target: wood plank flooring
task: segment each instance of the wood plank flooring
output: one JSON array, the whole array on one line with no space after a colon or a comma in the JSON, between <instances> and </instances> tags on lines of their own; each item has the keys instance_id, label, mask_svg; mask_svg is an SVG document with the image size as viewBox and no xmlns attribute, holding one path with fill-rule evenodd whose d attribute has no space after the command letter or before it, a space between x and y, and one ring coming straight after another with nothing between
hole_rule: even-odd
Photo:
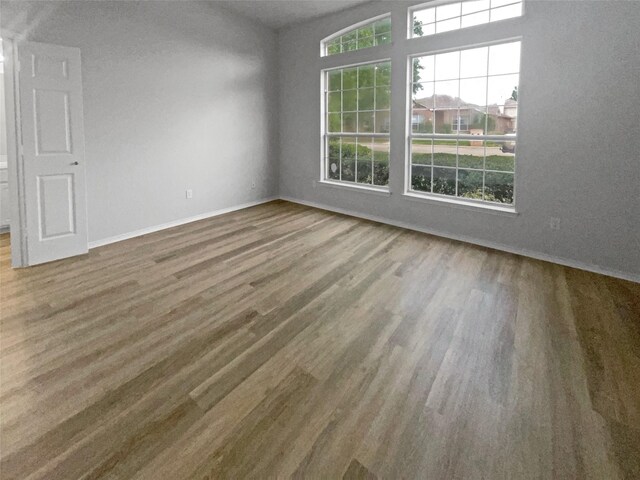
<instances>
[{"instance_id":1,"label":"wood plank flooring","mask_svg":"<svg viewBox=\"0 0 640 480\"><path fill-rule=\"evenodd\" d=\"M85 256L22 270L9 269L9 235L0 236L1 325L0 414L1 479L167 479L260 478L597 479L640 478L640 285L530 259L279 201L95 249Z\"/></svg>"}]
</instances>

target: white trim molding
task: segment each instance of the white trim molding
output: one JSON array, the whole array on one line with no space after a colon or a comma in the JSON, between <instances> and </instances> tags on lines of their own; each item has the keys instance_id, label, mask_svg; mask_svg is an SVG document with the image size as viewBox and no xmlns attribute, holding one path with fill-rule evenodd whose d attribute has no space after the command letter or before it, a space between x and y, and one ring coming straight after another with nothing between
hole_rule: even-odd
<instances>
[{"instance_id":1,"label":"white trim molding","mask_svg":"<svg viewBox=\"0 0 640 480\"><path fill-rule=\"evenodd\" d=\"M482 240L466 236L453 234L411 224L392 220L382 217L358 213L352 211L323 204L301 200L286 196L281 196L280 199L286 201L346 215L423 233L506 252L543 261L613 277L633 282L640 283L640 275L601 267L597 265L589 264L574 260L510 246L494 242Z\"/></svg>"},{"instance_id":2,"label":"white trim molding","mask_svg":"<svg viewBox=\"0 0 640 480\"><path fill-rule=\"evenodd\" d=\"M175 227L189 223L217 216L274 201L280 198L276 196L263 199L239 205L213 211L153 226L118 235L95 241L89 242L89 249L92 249L144 235Z\"/></svg>"}]
</instances>

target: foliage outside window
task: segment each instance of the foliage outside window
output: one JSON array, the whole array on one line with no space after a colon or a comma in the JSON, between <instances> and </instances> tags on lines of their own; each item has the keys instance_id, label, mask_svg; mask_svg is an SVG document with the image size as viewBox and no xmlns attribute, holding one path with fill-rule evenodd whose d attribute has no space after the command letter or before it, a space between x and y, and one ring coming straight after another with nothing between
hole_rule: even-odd
<instances>
[{"instance_id":1,"label":"foliage outside window","mask_svg":"<svg viewBox=\"0 0 640 480\"><path fill-rule=\"evenodd\" d=\"M347 182L373 186L387 186L389 177L390 90L391 62L387 61L328 70L324 72L325 91L324 180Z\"/></svg>"},{"instance_id":2,"label":"foliage outside window","mask_svg":"<svg viewBox=\"0 0 640 480\"><path fill-rule=\"evenodd\" d=\"M331 55L368 48L391 43L391 18L387 16L383 18L353 29L327 40L323 44L323 55Z\"/></svg>"},{"instance_id":3,"label":"foliage outside window","mask_svg":"<svg viewBox=\"0 0 640 480\"><path fill-rule=\"evenodd\" d=\"M514 171L516 148L520 42L511 42L488 46L415 57L411 59L414 73L412 85L410 144L410 192L434 194L511 205L514 201Z\"/></svg>"},{"instance_id":4,"label":"foliage outside window","mask_svg":"<svg viewBox=\"0 0 640 480\"><path fill-rule=\"evenodd\" d=\"M411 13L413 25L421 26L418 31L414 28L411 33L411 38L427 36L511 18L522 16L522 0L470 0L461 2L445 3L432 7L412 9Z\"/></svg>"}]
</instances>

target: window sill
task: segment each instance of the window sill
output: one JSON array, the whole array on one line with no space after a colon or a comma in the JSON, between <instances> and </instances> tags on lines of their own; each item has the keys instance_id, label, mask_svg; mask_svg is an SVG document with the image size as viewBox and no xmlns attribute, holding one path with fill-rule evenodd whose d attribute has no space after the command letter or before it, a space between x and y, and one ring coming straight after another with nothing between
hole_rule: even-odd
<instances>
[{"instance_id":1,"label":"window sill","mask_svg":"<svg viewBox=\"0 0 640 480\"><path fill-rule=\"evenodd\" d=\"M446 204L464 209L475 211L483 211L487 213L494 214L512 216L516 216L519 214L515 209L515 207L507 207L467 201L457 198L449 198L442 196L438 196L426 194L421 194L410 192L406 192L403 196L410 200L415 201L431 203Z\"/></svg>"},{"instance_id":2,"label":"window sill","mask_svg":"<svg viewBox=\"0 0 640 480\"><path fill-rule=\"evenodd\" d=\"M358 191L364 193L369 193L377 195L386 196L390 196L391 194L388 188L384 187L378 187L368 186L356 184L350 184L339 182L335 182L324 180L319 180L316 184L340 189L344 189L352 191Z\"/></svg>"}]
</instances>

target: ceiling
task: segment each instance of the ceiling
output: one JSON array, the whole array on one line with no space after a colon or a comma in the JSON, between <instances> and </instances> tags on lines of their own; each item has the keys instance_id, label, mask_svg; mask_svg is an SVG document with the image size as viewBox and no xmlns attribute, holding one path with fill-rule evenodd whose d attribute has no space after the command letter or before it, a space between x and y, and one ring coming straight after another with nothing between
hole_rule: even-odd
<instances>
[{"instance_id":1,"label":"ceiling","mask_svg":"<svg viewBox=\"0 0 640 480\"><path fill-rule=\"evenodd\" d=\"M214 3L220 4L231 10L260 22L273 29L283 28L292 24L305 21L313 18L340 11L371 0L214 0Z\"/></svg>"}]
</instances>

